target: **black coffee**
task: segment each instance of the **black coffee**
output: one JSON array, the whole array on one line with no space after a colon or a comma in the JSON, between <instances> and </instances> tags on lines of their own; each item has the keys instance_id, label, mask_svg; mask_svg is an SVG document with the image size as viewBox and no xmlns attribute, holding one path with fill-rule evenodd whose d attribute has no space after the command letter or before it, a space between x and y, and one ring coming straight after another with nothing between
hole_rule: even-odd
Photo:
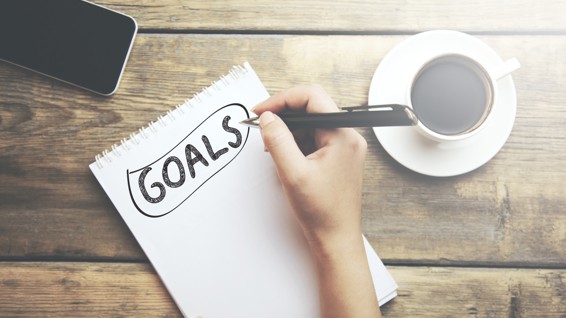
<instances>
[{"instance_id":1,"label":"black coffee","mask_svg":"<svg viewBox=\"0 0 566 318\"><path fill-rule=\"evenodd\" d=\"M411 99L414 111L418 118L426 127L435 132L446 135L457 135L473 129L483 121L491 102L490 88L483 70L472 62L460 57L446 56L433 61L418 74L412 86Z\"/></svg>"}]
</instances>

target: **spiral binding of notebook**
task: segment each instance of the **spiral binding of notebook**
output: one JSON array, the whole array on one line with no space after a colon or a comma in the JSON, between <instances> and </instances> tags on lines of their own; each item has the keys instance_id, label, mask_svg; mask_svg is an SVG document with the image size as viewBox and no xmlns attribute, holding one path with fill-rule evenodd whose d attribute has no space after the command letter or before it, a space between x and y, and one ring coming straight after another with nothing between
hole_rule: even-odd
<instances>
[{"instance_id":1,"label":"spiral binding of notebook","mask_svg":"<svg viewBox=\"0 0 566 318\"><path fill-rule=\"evenodd\" d=\"M145 126L140 128L137 132L131 133L129 137L123 139L118 143L113 144L110 150L105 150L101 153L95 156L96 166L100 169L104 168L105 163L110 164L114 158L121 157L124 152L128 152L132 147L136 147L145 140L150 138L151 134L155 134L159 131L160 127L165 127L171 122L175 121L178 117L183 115L192 108L202 103L208 97L212 96L221 92L224 88L229 86L241 76L247 73L248 69L240 65L234 65L227 75L223 75L216 81L212 82L210 86L203 88L200 92L196 93L190 98L173 108L163 115L159 116L155 121L151 121Z\"/></svg>"}]
</instances>

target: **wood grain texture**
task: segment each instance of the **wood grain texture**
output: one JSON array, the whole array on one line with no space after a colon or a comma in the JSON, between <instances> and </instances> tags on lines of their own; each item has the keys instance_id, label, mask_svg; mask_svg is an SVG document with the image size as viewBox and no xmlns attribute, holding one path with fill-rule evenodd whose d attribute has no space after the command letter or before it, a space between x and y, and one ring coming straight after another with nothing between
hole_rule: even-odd
<instances>
[{"instance_id":1,"label":"wood grain texture","mask_svg":"<svg viewBox=\"0 0 566 318\"><path fill-rule=\"evenodd\" d=\"M182 316L151 266L143 264L65 263L47 262L49 263L0 263L0 317L180 317Z\"/></svg>"},{"instance_id":2,"label":"wood grain texture","mask_svg":"<svg viewBox=\"0 0 566 318\"><path fill-rule=\"evenodd\" d=\"M144 255L87 167L95 155L162 114L223 74L234 64L249 60L271 93L299 84L321 83L341 107L366 103L371 78L382 57L407 36L386 36L142 35L138 37L117 95L110 98L97 96L6 64L0 64L0 259L120 259L145 260ZM404 264L496 264L547 267L563 266L566 262L566 188L563 181L566 177L566 92L563 87L566 82L566 42L562 36L481 36L503 57L518 57L523 67L514 75L519 101L516 123L510 138L499 154L481 169L462 176L442 179L422 176L403 168L385 152L369 129L360 130L369 142L363 197L363 231L385 262Z\"/></svg>"},{"instance_id":3,"label":"wood grain texture","mask_svg":"<svg viewBox=\"0 0 566 318\"><path fill-rule=\"evenodd\" d=\"M477 34L504 58L517 57L523 66L513 76L517 88L519 103L514 130L502 150L488 164L466 175L449 178L428 178L405 169L385 152L370 129L359 129L369 143L363 192L363 230L399 285L399 296L381 309L385 317L566 317L566 185L566 89L566 19L566 2L561 0L480 0L476 1L410 0L311 1L93 0L98 3L134 16L141 28L117 95L107 99L0 62L0 317L182 317L168 293L106 195L88 169L95 155L153 120L224 74L233 65L249 60L271 94L298 84L318 83L324 86L340 107L366 103L372 74L386 53L411 34L432 29L452 29Z\"/></svg>"},{"instance_id":4,"label":"wood grain texture","mask_svg":"<svg viewBox=\"0 0 566 318\"><path fill-rule=\"evenodd\" d=\"M48 263L0 263L0 317L181 317L180 313L150 266L142 264L84 263ZM541 317L541 308L545 317L565 318L566 310L566 270L463 268L437 267L438 268L390 266L390 270L399 285L398 297L381 308L385 317ZM204 313L188 313L190 318L195 315Z\"/></svg>"},{"instance_id":5,"label":"wood grain texture","mask_svg":"<svg viewBox=\"0 0 566 318\"><path fill-rule=\"evenodd\" d=\"M405 32L413 32L434 29L452 29L476 32L565 32L566 28L562 14L566 11L566 2L559 0L530 1L526 0L503 0L497 1L485 0L473 1L417 0L400 1L394 0L376 1L372 0L352 1L304 1L300 0L280 1L248 1L167 0L161 1L149 0L135 1L113 0L99 0L98 3L126 13L137 19L141 29L162 30L220 31L317 32Z\"/></svg>"}]
</instances>

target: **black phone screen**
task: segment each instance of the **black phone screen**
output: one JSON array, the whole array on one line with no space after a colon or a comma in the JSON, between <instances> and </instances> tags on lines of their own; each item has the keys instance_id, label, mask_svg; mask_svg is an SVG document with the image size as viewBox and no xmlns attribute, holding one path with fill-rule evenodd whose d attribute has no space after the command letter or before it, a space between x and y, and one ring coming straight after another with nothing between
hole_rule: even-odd
<instances>
[{"instance_id":1,"label":"black phone screen","mask_svg":"<svg viewBox=\"0 0 566 318\"><path fill-rule=\"evenodd\" d=\"M131 48L137 29L136 22L130 17L85 1L77 0L1 0L0 5L0 59L44 74L104 95L112 94L116 89Z\"/></svg>"}]
</instances>

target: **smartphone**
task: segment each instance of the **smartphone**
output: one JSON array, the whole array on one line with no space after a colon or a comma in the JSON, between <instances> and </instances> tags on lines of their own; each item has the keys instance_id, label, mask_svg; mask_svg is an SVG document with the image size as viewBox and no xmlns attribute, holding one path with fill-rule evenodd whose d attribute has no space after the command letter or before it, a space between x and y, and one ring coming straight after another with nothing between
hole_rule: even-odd
<instances>
[{"instance_id":1,"label":"smartphone","mask_svg":"<svg viewBox=\"0 0 566 318\"><path fill-rule=\"evenodd\" d=\"M89 2L80 0L0 0L0 59L102 95L111 95L116 91L137 32L137 22L131 17Z\"/></svg>"}]
</instances>

